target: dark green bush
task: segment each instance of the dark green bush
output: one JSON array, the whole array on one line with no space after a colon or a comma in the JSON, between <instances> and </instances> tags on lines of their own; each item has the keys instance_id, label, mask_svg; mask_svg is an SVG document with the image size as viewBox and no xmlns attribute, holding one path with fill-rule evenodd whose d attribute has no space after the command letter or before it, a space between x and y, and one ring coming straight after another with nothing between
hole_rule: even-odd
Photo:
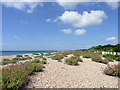
<instances>
[{"instance_id":1,"label":"dark green bush","mask_svg":"<svg viewBox=\"0 0 120 90\"><path fill-rule=\"evenodd\" d=\"M33 53L33 55L39 55L39 53Z\"/></svg>"},{"instance_id":2,"label":"dark green bush","mask_svg":"<svg viewBox=\"0 0 120 90\"><path fill-rule=\"evenodd\" d=\"M83 62L82 59L78 58L77 61L79 62Z\"/></svg>"},{"instance_id":3,"label":"dark green bush","mask_svg":"<svg viewBox=\"0 0 120 90\"><path fill-rule=\"evenodd\" d=\"M47 64L47 62L45 61L40 61L41 64Z\"/></svg>"},{"instance_id":4,"label":"dark green bush","mask_svg":"<svg viewBox=\"0 0 120 90\"><path fill-rule=\"evenodd\" d=\"M4 65L12 63L16 63L18 61L14 60L11 60L13 61L4 61L3 60L2 65Z\"/></svg>"},{"instance_id":5,"label":"dark green bush","mask_svg":"<svg viewBox=\"0 0 120 90\"><path fill-rule=\"evenodd\" d=\"M91 56L85 56L84 54L83 58L91 58Z\"/></svg>"},{"instance_id":6,"label":"dark green bush","mask_svg":"<svg viewBox=\"0 0 120 90\"><path fill-rule=\"evenodd\" d=\"M45 56L44 58L43 56L43 60L46 60Z\"/></svg>"},{"instance_id":7,"label":"dark green bush","mask_svg":"<svg viewBox=\"0 0 120 90\"><path fill-rule=\"evenodd\" d=\"M74 66L79 65L78 61L77 60L73 60L69 59L65 61L66 64L71 65L76 65Z\"/></svg>"},{"instance_id":8,"label":"dark green bush","mask_svg":"<svg viewBox=\"0 0 120 90\"><path fill-rule=\"evenodd\" d=\"M63 59L65 57L62 55L56 55L51 58L55 60Z\"/></svg>"},{"instance_id":9,"label":"dark green bush","mask_svg":"<svg viewBox=\"0 0 120 90\"><path fill-rule=\"evenodd\" d=\"M24 57L21 55L16 55L16 57Z\"/></svg>"},{"instance_id":10,"label":"dark green bush","mask_svg":"<svg viewBox=\"0 0 120 90\"><path fill-rule=\"evenodd\" d=\"M106 64L109 62L106 60L104 60L96 58L92 58L92 62L93 61Z\"/></svg>"},{"instance_id":11,"label":"dark green bush","mask_svg":"<svg viewBox=\"0 0 120 90\"><path fill-rule=\"evenodd\" d=\"M31 62L33 63L40 63L40 60L38 59L36 59Z\"/></svg>"}]
</instances>

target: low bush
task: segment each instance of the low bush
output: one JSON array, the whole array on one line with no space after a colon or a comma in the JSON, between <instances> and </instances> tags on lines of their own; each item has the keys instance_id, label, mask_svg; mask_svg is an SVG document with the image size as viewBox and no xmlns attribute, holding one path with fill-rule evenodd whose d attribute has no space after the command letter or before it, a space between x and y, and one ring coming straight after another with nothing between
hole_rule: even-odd
<instances>
[{"instance_id":1,"label":"low bush","mask_svg":"<svg viewBox=\"0 0 120 90\"><path fill-rule=\"evenodd\" d=\"M32 57L22 58L24 57L20 58L16 57L17 58L13 58L13 60L18 60L19 61L24 60L28 60L32 59Z\"/></svg>"},{"instance_id":2,"label":"low bush","mask_svg":"<svg viewBox=\"0 0 120 90\"><path fill-rule=\"evenodd\" d=\"M29 55L24 55L25 57L29 57Z\"/></svg>"},{"instance_id":3,"label":"low bush","mask_svg":"<svg viewBox=\"0 0 120 90\"><path fill-rule=\"evenodd\" d=\"M16 63L18 61L14 60L10 60L12 61L4 61L3 60L2 65L4 65L12 63Z\"/></svg>"},{"instance_id":4,"label":"low bush","mask_svg":"<svg viewBox=\"0 0 120 90\"><path fill-rule=\"evenodd\" d=\"M116 76L120 77L120 64L108 64L107 66L102 68L104 73L107 75Z\"/></svg>"},{"instance_id":5,"label":"low bush","mask_svg":"<svg viewBox=\"0 0 120 90\"><path fill-rule=\"evenodd\" d=\"M46 60L45 56L44 58L43 56L43 60Z\"/></svg>"},{"instance_id":6,"label":"low bush","mask_svg":"<svg viewBox=\"0 0 120 90\"><path fill-rule=\"evenodd\" d=\"M47 62L45 61L40 61L41 64L47 64Z\"/></svg>"},{"instance_id":7,"label":"low bush","mask_svg":"<svg viewBox=\"0 0 120 90\"><path fill-rule=\"evenodd\" d=\"M120 61L120 55L116 55L106 54L108 55L103 55L103 57L108 58L111 60L113 60Z\"/></svg>"},{"instance_id":8,"label":"low bush","mask_svg":"<svg viewBox=\"0 0 120 90\"><path fill-rule=\"evenodd\" d=\"M96 58L92 58L92 61L102 63L107 64L109 62L106 60L104 60Z\"/></svg>"},{"instance_id":9,"label":"low bush","mask_svg":"<svg viewBox=\"0 0 120 90\"><path fill-rule=\"evenodd\" d=\"M56 55L52 57L52 59L57 60L63 59L65 57L62 55Z\"/></svg>"},{"instance_id":10,"label":"low bush","mask_svg":"<svg viewBox=\"0 0 120 90\"><path fill-rule=\"evenodd\" d=\"M85 56L84 54L83 58L91 58L91 56Z\"/></svg>"},{"instance_id":11,"label":"low bush","mask_svg":"<svg viewBox=\"0 0 120 90\"><path fill-rule=\"evenodd\" d=\"M38 59L36 59L31 62L33 63L40 63L40 60Z\"/></svg>"},{"instance_id":12,"label":"low bush","mask_svg":"<svg viewBox=\"0 0 120 90\"><path fill-rule=\"evenodd\" d=\"M22 63L18 65L17 63L15 66L9 66L2 69L2 89L7 90L8 89L15 90L20 88L24 85L26 84L26 83L29 79L29 75L33 73L34 72L43 71L41 70L45 67L39 64L33 64L29 62L25 62L27 63Z\"/></svg>"},{"instance_id":13,"label":"low bush","mask_svg":"<svg viewBox=\"0 0 120 90\"><path fill-rule=\"evenodd\" d=\"M36 56L33 58L43 58L43 56Z\"/></svg>"},{"instance_id":14,"label":"low bush","mask_svg":"<svg viewBox=\"0 0 120 90\"><path fill-rule=\"evenodd\" d=\"M39 55L39 53L33 53L33 55Z\"/></svg>"},{"instance_id":15,"label":"low bush","mask_svg":"<svg viewBox=\"0 0 120 90\"><path fill-rule=\"evenodd\" d=\"M21 55L16 55L16 57L24 57Z\"/></svg>"},{"instance_id":16,"label":"low bush","mask_svg":"<svg viewBox=\"0 0 120 90\"><path fill-rule=\"evenodd\" d=\"M78 58L77 61L79 62L83 62L82 59Z\"/></svg>"},{"instance_id":17,"label":"low bush","mask_svg":"<svg viewBox=\"0 0 120 90\"><path fill-rule=\"evenodd\" d=\"M69 59L64 62L68 65L76 65L74 66L79 65L78 61L77 60L73 60Z\"/></svg>"}]
</instances>

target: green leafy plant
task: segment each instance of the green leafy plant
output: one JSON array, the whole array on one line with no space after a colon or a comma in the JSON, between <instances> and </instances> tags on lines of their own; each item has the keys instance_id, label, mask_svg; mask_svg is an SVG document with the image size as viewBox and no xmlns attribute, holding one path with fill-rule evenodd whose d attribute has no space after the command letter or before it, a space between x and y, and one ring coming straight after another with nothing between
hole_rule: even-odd
<instances>
[{"instance_id":1,"label":"green leafy plant","mask_svg":"<svg viewBox=\"0 0 120 90\"><path fill-rule=\"evenodd\" d=\"M65 61L66 64L71 65L76 65L74 66L79 65L78 61L77 60L73 60L69 59Z\"/></svg>"},{"instance_id":2,"label":"green leafy plant","mask_svg":"<svg viewBox=\"0 0 120 90\"><path fill-rule=\"evenodd\" d=\"M16 57L24 57L21 55L16 55Z\"/></svg>"},{"instance_id":3,"label":"green leafy plant","mask_svg":"<svg viewBox=\"0 0 120 90\"><path fill-rule=\"evenodd\" d=\"M104 60L96 58L92 58L92 61L102 63L107 64L109 62L106 60Z\"/></svg>"},{"instance_id":4,"label":"green leafy plant","mask_svg":"<svg viewBox=\"0 0 120 90\"><path fill-rule=\"evenodd\" d=\"M39 53L33 53L33 55L39 55Z\"/></svg>"},{"instance_id":5,"label":"green leafy plant","mask_svg":"<svg viewBox=\"0 0 120 90\"><path fill-rule=\"evenodd\" d=\"M91 56L85 56L84 54L83 58L91 58Z\"/></svg>"},{"instance_id":6,"label":"green leafy plant","mask_svg":"<svg viewBox=\"0 0 120 90\"><path fill-rule=\"evenodd\" d=\"M41 70L45 67L39 64L34 64L30 62L26 62L24 63L17 64L13 66L8 66L2 69L2 89L5 90L9 89L14 90L21 88L23 85L27 83L29 79L29 75L30 75L34 72L43 71Z\"/></svg>"}]
</instances>

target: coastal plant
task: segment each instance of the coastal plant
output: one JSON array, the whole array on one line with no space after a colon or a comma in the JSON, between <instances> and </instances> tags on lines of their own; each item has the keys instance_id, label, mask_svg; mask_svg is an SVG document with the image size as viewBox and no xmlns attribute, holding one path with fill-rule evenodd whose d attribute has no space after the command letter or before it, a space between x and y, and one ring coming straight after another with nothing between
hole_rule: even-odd
<instances>
[{"instance_id":1,"label":"coastal plant","mask_svg":"<svg viewBox=\"0 0 120 90\"><path fill-rule=\"evenodd\" d=\"M51 59L58 60L63 59L65 57L62 55L56 55L51 57L53 58Z\"/></svg>"},{"instance_id":2,"label":"coastal plant","mask_svg":"<svg viewBox=\"0 0 120 90\"><path fill-rule=\"evenodd\" d=\"M69 60L65 60L65 63L68 65L76 65L74 66L79 65L78 61L76 60L67 59Z\"/></svg>"},{"instance_id":3,"label":"coastal plant","mask_svg":"<svg viewBox=\"0 0 120 90\"><path fill-rule=\"evenodd\" d=\"M111 60L120 61L120 55L117 55L107 54L102 56L105 57L106 59L110 58L108 59Z\"/></svg>"},{"instance_id":4,"label":"coastal plant","mask_svg":"<svg viewBox=\"0 0 120 90\"><path fill-rule=\"evenodd\" d=\"M109 62L106 60L104 60L96 58L92 58L92 61L102 63L107 64Z\"/></svg>"},{"instance_id":5,"label":"coastal plant","mask_svg":"<svg viewBox=\"0 0 120 90\"><path fill-rule=\"evenodd\" d=\"M81 58L79 58L75 59L79 62L83 62Z\"/></svg>"},{"instance_id":6,"label":"coastal plant","mask_svg":"<svg viewBox=\"0 0 120 90\"><path fill-rule=\"evenodd\" d=\"M38 59L36 59L31 62L33 63L40 63L40 60Z\"/></svg>"},{"instance_id":7,"label":"coastal plant","mask_svg":"<svg viewBox=\"0 0 120 90\"><path fill-rule=\"evenodd\" d=\"M2 89L8 90L6 89L12 89L13 90L14 89L15 90L20 88L27 83L29 79L29 75L30 75L34 72L43 71L41 70L45 67L39 64L34 64L30 62L24 62L26 63L21 63L14 65L9 66L2 69Z\"/></svg>"},{"instance_id":8,"label":"coastal plant","mask_svg":"<svg viewBox=\"0 0 120 90\"><path fill-rule=\"evenodd\" d=\"M43 56L34 56L34 58L43 58Z\"/></svg>"},{"instance_id":9,"label":"coastal plant","mask_svg":"<svg viewBox=\"0 0 120 90\"><path fill-rule=\"evenodd\" d=\"M104 73L107 75L116 76L120 77L120 64L117 63L113 64L108 63L108 65L107 66L102 68Z\"/></svg>"},{"instance_id":10,"label":"coastal plant","mask_svg":"<svg viewBox=\"0 0 120 90\"><path fill-rule=\"evenodd\" d=\"M16 63L18 61L14 60L11 60L13 61L4 61L3 60L2 65L4 65L12 63Z\"/></svg>"},{"instance_id":11,"label":"coastal plant","mask_svg":"<svg viewBox=\"0 0 120 90\"><path fill-rule=\"evenodd\" d=\"M85 56L84 54L83 58L91 58L91 56Z\"/></svg>"},{"instance_id":12,"label":"coastal plant","mask_svg":"<svg viewBox=\"0 0 120 90\"><path fill-rule=\"evenodd\" d=\"M47 62L45 61L40 61L41 64L47 64Z\"/></svg>"},{"instance_id":13,"label":"coastal plant","mask_svg":"<svg viewBox=\"0 0 120 90\"><path fill-rule=\"evenodd\" d=\"M46 60L46 58L44 57L41 59Z\"/></svg>"},{"instance_id":14,"label":"coastal plant","mask_svg":"<svg viewBox=\"0 0 120 90\"><path fill-rule=\"evenodd\" d=\"M16 55L16 57L24 57L21 55Z\"/></svg>"},{"instance_id":15,"label":"coastal plant","mask_svg":"<svg viewBox=\"0 0 120 90\"><path fill-rule=\"evenodd\" d=\"M33 53L33 55L39 55L39 53Z\"/></svg>"}]
</instances>

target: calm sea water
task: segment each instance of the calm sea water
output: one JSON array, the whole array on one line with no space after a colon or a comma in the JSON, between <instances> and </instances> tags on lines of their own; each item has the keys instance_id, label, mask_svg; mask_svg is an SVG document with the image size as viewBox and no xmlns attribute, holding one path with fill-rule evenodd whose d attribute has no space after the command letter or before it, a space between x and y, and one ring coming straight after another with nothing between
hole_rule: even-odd
<instances>
[{"instance_id":1,"label":"calm sea water","mask_svg":"<svg viewBox=\"0 0 120 90\"><path fill-rule=\"evenodd\" d=\"M0 56L15 55L22 54L37 53L42 53L55 52L59 52L57 51L0 51Z\"/></svg>"}]
</instances>

